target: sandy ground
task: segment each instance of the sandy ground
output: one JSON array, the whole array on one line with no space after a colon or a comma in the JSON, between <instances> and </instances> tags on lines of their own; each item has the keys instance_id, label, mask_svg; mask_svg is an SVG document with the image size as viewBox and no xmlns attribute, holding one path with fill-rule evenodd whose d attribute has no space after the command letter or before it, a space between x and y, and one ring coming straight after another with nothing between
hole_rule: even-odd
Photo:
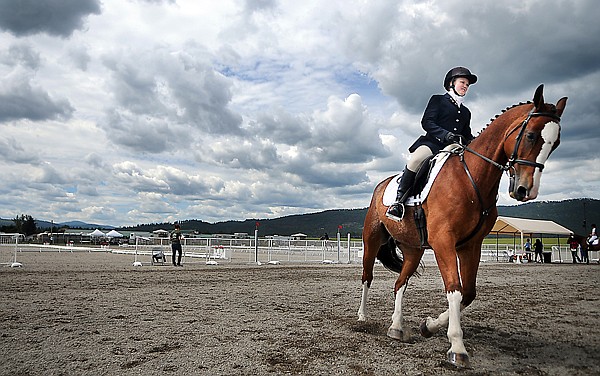
<instances>
[{"instance_id":1,"label":"sandy ground","mask_svg":"<svg viewBox=\"0 0 600 376\"><path fill-rule=\"evenodd\" d=\"M418 325L426 316L438 314L447 307L436 265L426 266L422 277L413 279L406 295L406 321L414 333L409 343L401 343L385 336L393 308L393 274L378 265L369 302L369 320L359 324L356 313L359 305L361 267L357 265L251 265L236 263L208 266L201 263L187 264L182 268L167 266L132 267L132 256L101 253L23 253L18 256L23 268L0 268L1 303L0 308L0 345L2 356L0 375L431 375L600 375L600 265L482 264L479 274L477 299L463 314L463 330L472 365L471 370L458 370L444 362L449 345L444 330L427 340L417 334Z\"/></svg>"}]
</instances>

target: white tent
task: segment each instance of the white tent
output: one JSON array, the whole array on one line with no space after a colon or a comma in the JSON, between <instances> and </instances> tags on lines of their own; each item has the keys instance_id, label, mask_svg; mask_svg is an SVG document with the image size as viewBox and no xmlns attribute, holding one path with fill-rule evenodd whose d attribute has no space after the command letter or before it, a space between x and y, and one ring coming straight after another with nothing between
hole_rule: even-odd
<instances>
[{"instance_id":1,"label":"white tent","mask_svg":"<svg viewBox=\"0 0 600 376\"><path fill-rule=\"evenodd\" d=\"M156 230L152 231L153 234L159 237L168 237L169 233L169 231L161 229Z\"/></svg>"},{"instance_id":2,"label":"white tent","mask_svg":"<svg viewBox=\"0 0 600 376\"><path fill-rule=\"evenodd\" d=\"M123 237L123 235L117 231L115 230L110 230L106 235L107 237L111 237L114 238Z\"/></svg>"},{"instance_id":3,"label":"white tent","mask_svg":"<svg viewBox=\"0 0 600 376\"><path fill-rule=\"evenodd\" d=\"M92 233L88 234L89 236L94 237L102 237L106 236L106 234L98 229L95 229Z\"/></svg>"},{"instance_id":4,"label":"white tent","mask_svg":"<svg viewBox=\"0 0 600 376\"><path fill-rule=\"evenodd\" d=\"M499 216L498 217L495 224L490 233L503 234L512 234L513 236L520 235L520 250L524 250L524 235L527 235L532 238L534 234L546 234L559 236L563 235L567 236L573 234L574 232L565 227L558 224L552 221L546 220L539 220L519 218Z\"/></svg>"},{"instance_id":5,"label":"white tent","mask_svg":"<svg viewBox=\"0 0 600 376\"><path fill-rule=\"evenodd\" d=\"M491 232L502 234L526 234L541 234L564 235L569 235L574 232L552 221L546 220L538 220L510 217L498 216L495 224Z\"/></svg>"}]
</instances>

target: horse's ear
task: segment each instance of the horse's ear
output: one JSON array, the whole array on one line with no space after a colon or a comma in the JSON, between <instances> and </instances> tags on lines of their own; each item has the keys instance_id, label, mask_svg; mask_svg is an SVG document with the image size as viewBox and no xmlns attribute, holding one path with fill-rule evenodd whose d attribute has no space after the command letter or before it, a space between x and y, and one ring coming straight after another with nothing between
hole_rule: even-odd
<instances>
[{"instance_id":1,"label":"horse's ear","mask_svg":"<svg viewBox=\"0 0 600 376\"><path fill-rule=\"evenodd\" d=\"M535 108L539 110L544 103L543 92L544 85L542 84L540 84L536 90L534 95L533 102L534 102Z\"/></svg>"},{"instance_id":2,"label":"horse's ear","mask_svg":"<svg viewBox=\"0 0 600 376\"><path fill-rule=\"evenodd\" d=\"M563 97L557 102L556 107L557 113L559 117L562 116L564 110L566 106L567 98L568 97Z\"/></svg>"}]
</instances>

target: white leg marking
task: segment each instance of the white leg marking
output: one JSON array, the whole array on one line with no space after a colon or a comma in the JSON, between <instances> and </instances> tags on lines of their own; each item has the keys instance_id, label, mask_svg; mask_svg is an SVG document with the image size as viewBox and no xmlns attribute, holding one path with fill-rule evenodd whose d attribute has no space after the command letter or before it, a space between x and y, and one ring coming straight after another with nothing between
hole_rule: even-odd
<instances>
[{"instance_id":1,"label":"white leg marking","mask_svg":"<svg viewBox=\"0 0 600 376\"><path fill-rule=\"evenodd\" d=\"M449 314L449 310L446 310L435 319L428 317L426 320L426 325L428 330L433 334L437 333L440 329L447 326L448 324Z\"/></svg>"},{"instance_id":2,"label":"white leg marking","mask_svg":"<svg viewBox=\"0 0 600 376\"><path fill-rule=\"evenodd\" d=\"M549 156L553 146L556 142L559 136L560 131L560 127L558 123L554 122L548 122L542 130L541 135L543 142L544 142L536 160L537 163L544 164L547 160ZM536 167L534 172L533 181L533 186L528 196L528 199L534 199L538 196L542 172L539 168Z\"/></svg>"},{"instance_id":3,"label":"white leg marking","mask_svg":"<svg viewBox=\"0 0 600 376\"><path fill-rule=\"evenodd\" d=\"M365 321L366 319L367 313L366 306L369 287L368 288L367 282L364 282L362 286L362 294L361 303L358 312L358 321Z\"/></svg>"},{"instance_id":4,"label":"white leg marking","mask_svg":"<svg viewBox=\"0 0 600 376\"><path fill-rule=\"evenodd\" d=\"M447 335L451 345L448 353L467 354L467 352L463 340L463 334L460 323L461 308L462 294L457 291L447 293L447 298L449 306L448 313L448 331Z\"/></svg>"},{"instance_id":5,"label":"white leg marking","mask_svg":"<svg viewBox=\"0 0 600 376\"><path fill-rule=\"evenodd\" d=\"M387 332L388 336L395 339L406 342L410 339L410 331L403 328L403 317L402 313L403 295L405 290L406 284L396 292L395 303L394 308L394 312L392 316L392 323Z\"/></svg>"},{"instance_id":6,"label":"white leg marking","mask_svg":"<svg viewBox=\"0 0 600 376\"><path fill-rule=\"evenodd\" d=\"M392 323L390 329L402 330L402 323L403 319L402 312L402 308L404 288L400 288L397 292L396 295L394 308L394 312L392 316Z\"/></svg>"}]
</instances>

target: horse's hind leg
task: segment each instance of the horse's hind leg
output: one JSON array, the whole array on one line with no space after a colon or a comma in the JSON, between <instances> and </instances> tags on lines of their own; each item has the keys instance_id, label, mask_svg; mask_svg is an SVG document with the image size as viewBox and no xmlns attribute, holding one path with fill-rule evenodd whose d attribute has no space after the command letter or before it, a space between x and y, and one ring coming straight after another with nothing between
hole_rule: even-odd
<instances>
[{"instance_id":1,"label":"horse's hind leg","mask_svg":"<svg viewBox=\"0 0 600 376\"><path fill-rule=\"evenodd\" d=\"M405 329L403 325L403 303L404 293L408 285L409 278L414 274L418 267L423 252L419 250L415 251L411 250L411 252L403 251L404 261L401 272L395 284L395 297L394 312L392 316L392 323L387 332L387 335L392 338L405 342L409 340L411 334L409 330Z\"/></svg>"}]
</instances>

